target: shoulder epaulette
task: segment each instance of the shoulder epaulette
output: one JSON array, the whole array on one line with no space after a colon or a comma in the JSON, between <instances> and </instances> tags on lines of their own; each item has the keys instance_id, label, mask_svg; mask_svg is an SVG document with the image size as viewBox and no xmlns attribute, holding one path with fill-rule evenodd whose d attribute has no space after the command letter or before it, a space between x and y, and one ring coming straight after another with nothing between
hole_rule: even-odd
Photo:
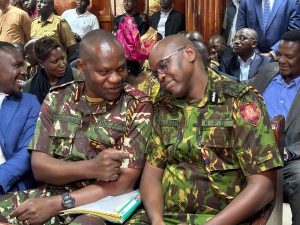
<instances>
[{"instance_id":1,"label":"shoulder epaulette","mask_svg":"<svg viewBox=\"0 0 300 225\"><path fill-rule=\"evenodd\" d=\"M51 92L61 89L65 88L70 85L75 83L82 82L84 81L77 81L73 80L75 81L71 81L60 85L54 86L50 88L50 92Z\"/></svg>"},{"instance_id":2,"label":"shoulder epaulette","mask_svg":"<svg viewBox=\"0 0 300 225\"><path fill-rule=\"evenodd\" d=\"M128 84L127 83L124 87L125 94L126 93L130 95L136 99L137 99L144 102L149 101L150 103L150 97L148 96L143 92L132 86Z\"/></svg>"},{"instance_id":3,"label":"shoulder epaulette","mask_svg":"<svg viewBox=\"0 0 300 225\"><path fill-rule=\"evenodd\" d=\"M250 87L245 84L235 82L231 81L222 81L221 86L222 92L226 95L228 95L234 97L241 97L246 93L248 92Z\"/></svg>"}]
</instances>

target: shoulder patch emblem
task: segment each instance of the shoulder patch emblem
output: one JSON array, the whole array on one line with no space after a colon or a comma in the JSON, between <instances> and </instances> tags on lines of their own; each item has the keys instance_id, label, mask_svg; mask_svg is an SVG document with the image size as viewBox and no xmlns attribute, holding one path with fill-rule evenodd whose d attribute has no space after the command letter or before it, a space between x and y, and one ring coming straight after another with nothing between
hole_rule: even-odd
<instances>
[{"instance_id":1,"label":"shoulder patch emblem","mask_svg":"<svg viewBox=\"0 0 300 225\"><path fill-rule=\"evenodd\" d=\"M245 120L248 123L253 126L257 126L260 121L261 117L261 111L259 107L258 107L256 103L252 102L246 102L240 106L239 109L241 116L241 118Z\"/></svg>"}]
</instances>

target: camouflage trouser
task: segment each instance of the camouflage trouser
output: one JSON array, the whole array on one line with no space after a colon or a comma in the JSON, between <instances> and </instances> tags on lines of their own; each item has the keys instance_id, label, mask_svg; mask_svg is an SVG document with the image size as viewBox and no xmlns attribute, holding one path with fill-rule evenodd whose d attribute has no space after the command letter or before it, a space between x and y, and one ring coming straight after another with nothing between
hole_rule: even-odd
<instances>
[{"instance_id":1,"label":"camouflage trouser","mask_svg":"<svg viewBox=\"0 0 300 225\"><path fill-rule=\"evenodd\" d=\"M208 220L214 216L212 215L200 214L196 214L178 213L164 212L164 220L166 224L167 225L177 225L181 223L189 224L194 225L200 225L207 221ZM146 225L151 224L145 212L145 210L140 210L130 218L130 220L125 224L128 225Z\"/></svg>"},{"instance_id":2,"label":"camouflage trouser","mask_svg":"<svg viewBox=\"0 0 300 225\"><path fill-rule=\"evenodd\" d=\"M32 198L36 198L40 197L43 198L56 195L65 192L66 190L62 188L60 189L49 188L49 185L46 190L46 188L34 189L20 192L10 193L0 197L0 224L2 222L14 224L21 224L16 218L8 219L8 215L13 211L23 202L27 199ZM65 216L59 215L52 218L48 221L43 224L48 225L58 225L62 224L77 225L99 225L112 224L103 221L99 218L94 217L86 215L79 215Z\"/></svg>"}]
</instances>

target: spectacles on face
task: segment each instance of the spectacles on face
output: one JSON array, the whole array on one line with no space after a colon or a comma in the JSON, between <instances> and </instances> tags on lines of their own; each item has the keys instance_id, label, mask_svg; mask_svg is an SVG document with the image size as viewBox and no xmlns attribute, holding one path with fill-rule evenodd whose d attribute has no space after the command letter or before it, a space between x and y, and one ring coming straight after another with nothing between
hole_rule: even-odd
<instances>
[{"instance_id":1,"label":"spectacles on face","mask_svg":"<svg viewBox=\"0 0 300 225\"><path fill-rule=\"evenodd\" d=\"M168 70L168 63L171 57L176 54L186 49L187 46L186 46L179 48L179 49L165 57L160 61L159 66L155 72L153 72L154 77L156 77L157 78L159 74L163 74L167 72Z\"/></svg>"},{"instance_id":2,"label":"spectacles on face","mask_svg":"<svg viewBox=\"0 0 300 225\"><path fill-rule=\"evenodd\" d=\"M251 40L255 40L253 38L244 36L242 35L238 35L240 36L235 36L233 40L236 41L242 41Z\"/></svg>"}]
</instances>

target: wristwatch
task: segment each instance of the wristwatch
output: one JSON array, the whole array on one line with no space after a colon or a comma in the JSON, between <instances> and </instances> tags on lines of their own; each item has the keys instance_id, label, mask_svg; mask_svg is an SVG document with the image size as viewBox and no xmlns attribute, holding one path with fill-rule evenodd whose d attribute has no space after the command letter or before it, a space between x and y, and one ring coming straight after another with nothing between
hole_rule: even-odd
<instances>
[{"instance_id":1,"label":"wristwatch","mask_svg":"<svg viewBox=\"0 0 300 225\"><path fill-rule=\"evenodd\" d=\"M75 200L68 192L64 192L66 193L61 194L62 198L62 202L61 204L63 208L68 209L73 208L75 205Z\"/></svg>"}]
</instances>

